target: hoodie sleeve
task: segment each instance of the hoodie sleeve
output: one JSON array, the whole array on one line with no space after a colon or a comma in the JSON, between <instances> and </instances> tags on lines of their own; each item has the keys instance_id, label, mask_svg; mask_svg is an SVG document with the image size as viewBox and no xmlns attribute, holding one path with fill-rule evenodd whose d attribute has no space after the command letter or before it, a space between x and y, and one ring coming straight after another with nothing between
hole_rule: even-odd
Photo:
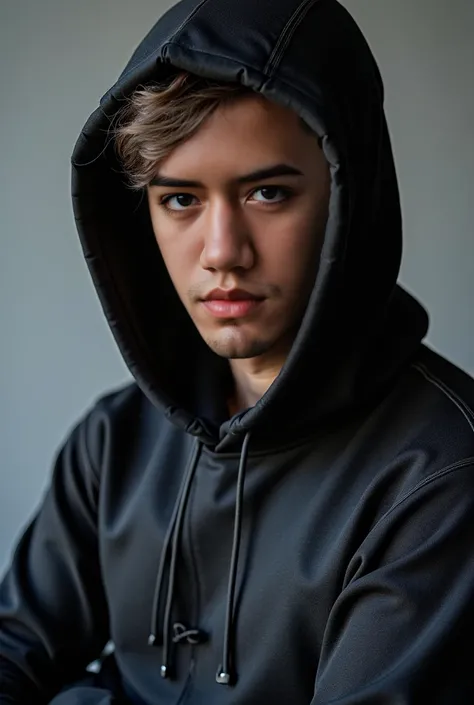
<instances>
[{"instance_id":1,"label":"hoodie sleeve","mask_svg":"<svg viewBox=\"0 0 474 705\"><path fill-rule=\"evenodd\" d=\"M421 483L385 515L370 533L351 562L343 589L331 612L327 627L311 705L390 705L465 705L474 701L474 671L472 661L472 636L474 632L474 462L443 471Z\"/></svg>"},{"instance_id":2,"label":"hoodie sleeve","mask_svg":"<svg viewBox=\"0 0 474 705\"><path fill-rule=\"evenodd\" d=\"M97 532L98 472L91 451L91 445L98 457L100 444L100 423L91 412L71 433L57 455L49 488L36 515L19 541L8 571L0 585L0 704L19 705L47 703L67 684L78 680L85 672L85 667L100 654L108 638L108 615L99 562ZM85 702L104 705L115 701L103 691L98 691L95 699L89 687L87 701L60 699L61 703Z\"/></svg>"}]
</instances>

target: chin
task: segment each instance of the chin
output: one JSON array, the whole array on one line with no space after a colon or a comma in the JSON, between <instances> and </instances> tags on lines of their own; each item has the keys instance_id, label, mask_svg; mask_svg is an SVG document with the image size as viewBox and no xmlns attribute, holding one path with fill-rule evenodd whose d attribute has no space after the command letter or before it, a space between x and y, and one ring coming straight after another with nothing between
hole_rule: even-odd
<instances>
[{"instance_id":1,"label":"chin","mask_svg":"<svg viewBox=\"0 0 474 705\"><path fill-rule=\"evenodd\" d=\"M250 337L240 335L233 332L227 332L218 336L203 336L205 341L212 351L221 357L228 359L245 359L257 357L269 351L273 345L270 341L259 338L248 339Z\"/></svg>"}]
</instances>

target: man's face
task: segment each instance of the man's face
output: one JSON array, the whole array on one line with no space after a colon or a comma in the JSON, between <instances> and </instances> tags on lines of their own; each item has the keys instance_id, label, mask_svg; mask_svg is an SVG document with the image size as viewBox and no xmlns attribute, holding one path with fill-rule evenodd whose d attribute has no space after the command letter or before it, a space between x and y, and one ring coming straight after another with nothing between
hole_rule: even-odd
<instances>
[{"instance_id":1,"label":"man's face","mask_svg":"<svg viewBox=\"0 0 474 705\"><path fill-rule=\"evenodd\" d=\"M288 353L314 283L327 218L330 184L328 165L314 135L304 129L296 113L256 95L242 97L221 107L209 117L194 136L179 146L161 163L157 177L148 188L148 198L154 233L168 271L180 298L201 335L213 351L226 358L250 358L269 353ZM162 185L164 177L175 186Z\"/></svg>"}]
</instances>

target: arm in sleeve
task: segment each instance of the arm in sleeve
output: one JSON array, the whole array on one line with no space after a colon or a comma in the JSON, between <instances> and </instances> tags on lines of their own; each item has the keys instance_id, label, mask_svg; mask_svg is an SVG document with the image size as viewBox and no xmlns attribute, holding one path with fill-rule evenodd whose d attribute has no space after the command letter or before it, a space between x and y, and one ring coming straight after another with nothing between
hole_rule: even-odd
<instances>
[{"instance_id":1,"label":"arm in sleeve","mask_svg":"<svg viewBox=\"0 0 474 705\"><path fill-rule=\"evenodd\" d=\"M72 683L83 674L87 665L99 655L108 638L108 611L102 582L98 551L97 508L99 489L98 472L91 459L90 446L99 451L99 421L91 421L93 411L75 427L57 455L50 484L39 510L19 541L10 566L0 586L0 704L18 705L47 703L68 683ZM113 703L103 692L94 700L89 696L87 702Z\"/></svg>"},{"instance_id":2,"label":"arm in sleeve","mask_svg":"<svg viewBox=\"0 0 474 705\"><path fill-rule=\"evenodd\" d=\"M438 705L465 705L474 701L474 664L472 659L474 627L474 460L441 472L419 484L409 495L404 497L376 524L351 561L343 590L334 605L328 621L311 705Z\"/></svg>"}]
</instances>

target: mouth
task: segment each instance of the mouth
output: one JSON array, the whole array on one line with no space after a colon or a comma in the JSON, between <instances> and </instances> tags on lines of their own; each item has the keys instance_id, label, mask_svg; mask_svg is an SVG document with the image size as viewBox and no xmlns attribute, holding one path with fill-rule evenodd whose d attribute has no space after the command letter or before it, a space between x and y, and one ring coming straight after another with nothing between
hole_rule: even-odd
<instances>
[{"instance_id":1,"label":"mouth","mask_svg":"<svg viewBox=\"0 0 474 705\"><path fill-rule=\"evenodd\" d=\"M238 319L247 316L262 304L264 297L259 296L247 291L240 289L225 290L219 289L215 289L208 294L201 302L208 312L216 318L227 319Z\"/></svg>"}]
</instances>

